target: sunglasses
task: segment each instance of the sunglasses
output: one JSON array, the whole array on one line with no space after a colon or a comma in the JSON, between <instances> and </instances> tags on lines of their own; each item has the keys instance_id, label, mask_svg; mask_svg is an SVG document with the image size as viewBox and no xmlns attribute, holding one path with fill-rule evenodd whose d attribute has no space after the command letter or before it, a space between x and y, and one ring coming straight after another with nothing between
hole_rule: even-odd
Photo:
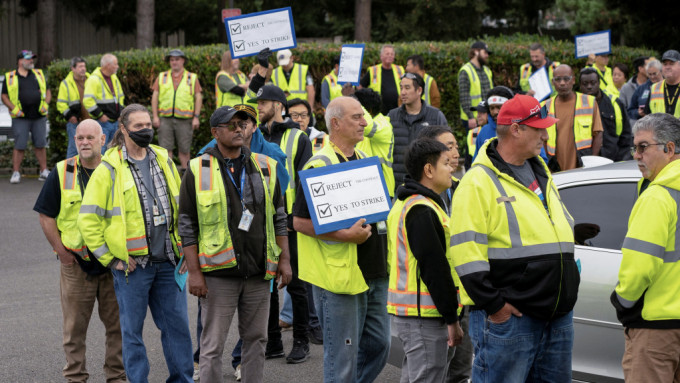
<instances>
[{"instance_id":1,"label":"sunglasses","mask_svg":"<svg viewBox=\"0 0 680 383\"><path fill-rule=\"evenodd\" d=\"M524 118L520 120L516 121L513 120L513 122L521 125L521 123L526 121L539 115L541 119L545 119L547 116L547 110L545 106L544 106L539 109L539 111L535 112Z\"/></svg>"},{"instance_id":2,"label":"sunglasses","mask_svg":"<svg viewBox=\"0 0 680 383\"><path fill-rule=\"evenodd\" d=\"M644 144L637 145L633 145L630 150L631 155L634 156L637 152L637 154L642 155L648 147L653 146L661 145L665 145L665 143L658 143L650 144L642 143Z\"/></svg>"}]
</instances>

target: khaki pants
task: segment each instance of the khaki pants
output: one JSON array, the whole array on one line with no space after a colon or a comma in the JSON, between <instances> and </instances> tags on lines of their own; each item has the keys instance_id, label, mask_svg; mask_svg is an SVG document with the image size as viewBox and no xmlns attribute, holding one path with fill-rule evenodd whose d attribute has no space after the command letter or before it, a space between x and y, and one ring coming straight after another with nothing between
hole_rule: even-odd
<instances>
[{"instance_id":1,"label":"khaki pants","mask_svg":"<svg viewBox=\"0 0 680 383\"><path fill-rule=\"evenodd\" d=\"M61 263L61 276L60 281L61 301L63 317L63 344L66 360L66 364L63 370L63 376L70 382L86 382L88 378L85 359L86 351L86 336L88 327L95 301L98 302L99 316L106 329L106 347L104 369L107 382L122 382L126 380L122 357L122 342L117 301L114 291L112 274L108 272L98 276L89 276L76 264L66 266Z\"/></svg>"},{"instance_id":2,"label":"khaki pants","mask_svg":"<svg viewBox=\"0 0 680 383\"><path fill-rule=\"evenodd\" d=\"M189 153L191 148L193 132L192 123L192 119L183 119L168 117L160 117L160 125L158 129L158 137L159 145L169 151L170 156L171 155L176 143L179 153ZM186 164L181 165L185 166Z\"/></svg>"},{"instance_id":3,"label":"khaki pants","mask_svg":"<svg viewBox=\"0 0 680 383\"><path fill-rule=\"evenodd\" d=\"M625 351L622 362L625 381L629 383L643 382L680 383L680 329L659 329L625 328Z\"/></svg>"},{"instance_id":4,"label":"khaki pants","mask_svg":"<svg viewBox=\"0 0 680 383\"><path fill-rule=\"evenodd\" d=\"M259 383L264 381L263 376L270 298L270 282L257 277L245 279L239 278L227 278L206 276L205 281L209 292L206 298L200 298L202 323L203 329L200 340L200 382L205 383L212 383L223 382L222 359L225 343L234 313L238 310L238 327L240 337L243 341L242 350L241 374L243 383L255 382Z\"/></svg>"}]
</instances>

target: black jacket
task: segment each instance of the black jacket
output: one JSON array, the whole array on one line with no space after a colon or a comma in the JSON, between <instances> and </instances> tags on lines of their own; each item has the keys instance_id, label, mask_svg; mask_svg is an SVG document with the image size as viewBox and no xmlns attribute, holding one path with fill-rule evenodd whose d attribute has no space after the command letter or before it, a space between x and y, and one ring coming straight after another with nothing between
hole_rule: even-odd
<instances>
[{"instance_id":1,"label":"black jacket","mask_svg":"<svg viewBox=\"0 0 680 383\"><path fill-rule=\"evenodd\" d=\"M616 119L615 108L610 98L600 90L600 99L598 102L598 107L600 112L603 129L603 143L599 155L610 159L614 161L619 161L633 159L630 155L630 148L633 143L632 133L626 109L622 102L617 97L615 100L619 107L622 115L622 132L618 136L616 132Z\"/></svg>"},{"instance_id":2,"label":"black jacket","mask_svg":"<svg viewBox=\"0 0 680 383\"><path fill-rule=\"evenodd\" d=\"M434 125L442 125L446 126L448 124L445 116L439 109L429 106L422 100L423 104L420 113L414 116L407 113L404 105L392 110L387 114L393 127L394 138L393 161L393 169L395 180L395 189L403 183L404 177L407 173L404 162L407 149L410 143L416 139L420 130L425 126Z\"/></svg>"},{"instance_id":3,"label":"black jacket","mask_svg":"<svg viewBox=\"0 0 680 383\"><path fill-rule=\"evenodd\" d=\"M405 223L409 245L412 253L417 261L419 277L426 286L439 312L447 324L455 323L458 319L457 312L458 306L457 289L454 283L450 266L446 256L449 245L449 239L445 234L436 212L428 206L422 205L416 205L410 209L405 218ZM422 195L435 201L442 209L447 210L440 196L430 189L406 176L403 184L397 188L397 199L403 200L414 194Z\"/></svg>"}]
</instances>

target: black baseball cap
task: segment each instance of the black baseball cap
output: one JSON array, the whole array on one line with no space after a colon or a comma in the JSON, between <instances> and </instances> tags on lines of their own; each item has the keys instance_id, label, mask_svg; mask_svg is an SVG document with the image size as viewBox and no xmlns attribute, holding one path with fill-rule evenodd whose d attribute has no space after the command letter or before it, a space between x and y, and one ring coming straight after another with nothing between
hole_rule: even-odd
<instances>
[{"instance_id":1,"label":"black baseball cap","mask_svg":"<svg viewBox=\"0 0 680 383\"><path fill-rule=\"evenodd\" d=\"M473 106L469 109L472 111L475 111L484 113L488 113L488 108L486 100L482 100L477 106Z\"/></svg>"},{"instance_id":2,"label":"black baseball cap","mask_svg":"<svg viewBox=\"0 0 680 383\"><path fill-rule=\"evenodd\" d=\"M257 93L256 98L249 99L248 102L253 103L257 102L259 100L265 100L276 101L281 102L284 106L287 106L287 100L284 92L278 87L274 85L264 85Z\"/></svg>"},{"instance_id":3,"label":"black baseball cap","mask_svg":"<svg viewBox=\"0 0 680 383\"><path fill-rule=\"evenodd\" d=\"M34 59L38 56L35 54L30 50L23 50L19 52L17 56L17 60L20 59Z\"/></svg>"},{"instance_id":4,"label":"black baseball cap","mask_svg":"<svg viewBox=\"0 0 680 383\"><path fill-rule=\"evenodd\" d=\"M676 62L680 61L680 53L676 50L669 50L665 52L664 53L661 60L662 62L668 60L675 62Z\"/></svg>"},{"instance_id":5,"label":"black baseball cap","mask_svg":"<svg viewBox=\"0 0 680 383\"><path fill-rule=\"evenodd\" d=\"M477 41L470 47L473 49L484 49L487 53L492 54L492 53L489 49L487 44L481 41Z\"/></svg>"},{"instance_id":6,"label":"black baseball cap","mask_svg":"<svg viewBox=\"0 0 680 383\"><path fill-rule=\"evenodd\" d=\"M233 117L237 115L244 120L248 119L249 117L248 113L244 111L235 109L235 108L228 106L224 106L219 108L214 111L210 118L210 127L216 127L220 124L228 123Z\"/></svg>"}]
</instances>

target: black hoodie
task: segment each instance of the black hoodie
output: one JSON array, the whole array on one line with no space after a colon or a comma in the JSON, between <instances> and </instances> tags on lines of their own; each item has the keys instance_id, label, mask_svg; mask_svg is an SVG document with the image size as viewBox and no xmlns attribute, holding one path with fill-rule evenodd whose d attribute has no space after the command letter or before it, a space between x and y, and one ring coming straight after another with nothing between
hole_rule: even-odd
<instances>
[{"instance_id":1,"label":"black hoodie","mask_svg":"<svg viewBox=\"0 0 680 383\"><path fill-rule=\"evenodd\" d=\"M426 286L439 312L448 325L458 321L457 311L458 307L457 290L453 280L450 266L446 256L449 245L449 239L445 234L436 212L430 207L423 205L416 205L410 209L405 218L405 224L411 251L418 264L419 277ZM397 198L402 201L413 195L422 195L436 202L442 209L447 210L440 196L430 189L406 176L403 184L397 188Z\"/></svg>"}]
</instances>

